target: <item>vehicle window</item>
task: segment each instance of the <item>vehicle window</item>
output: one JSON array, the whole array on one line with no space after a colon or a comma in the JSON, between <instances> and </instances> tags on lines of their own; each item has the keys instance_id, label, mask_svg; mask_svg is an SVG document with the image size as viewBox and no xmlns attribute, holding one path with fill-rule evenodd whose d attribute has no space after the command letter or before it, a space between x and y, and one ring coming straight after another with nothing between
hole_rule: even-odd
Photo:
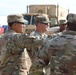
<instances>
[{"instance_id":1,"label":"vehicle window","mask_svg":"<svg viewBox=\"0 0 76 75\"><path fill-rule=\"evenodd\" d=\"M34 20L37 15L24 15L24 20L25 18L28 22L27 21L26 25L31 25L29 24L34 25L35 25L35 20Z\"/></svg>"},{"instance_id":2,"label":"vehicle window","mask_svg":"<svg viewBox=\"0 0 76 75\"><path fill-rule=\"evenodd\" d=\"M30 25L31 17L31 15L24 15L24 20L25 18L28 22L27 25Z\"/></svg>"},{"instance_id":3,"label":"vehicle window","mask_svg":"<svg viewBox=\"0 0 76 75\"><path fill-rule=\"evenodd\" d=\"M32 25L35 25L35 17L38 15L33 15L32 18Z\"/></svg>"}]
</instances>

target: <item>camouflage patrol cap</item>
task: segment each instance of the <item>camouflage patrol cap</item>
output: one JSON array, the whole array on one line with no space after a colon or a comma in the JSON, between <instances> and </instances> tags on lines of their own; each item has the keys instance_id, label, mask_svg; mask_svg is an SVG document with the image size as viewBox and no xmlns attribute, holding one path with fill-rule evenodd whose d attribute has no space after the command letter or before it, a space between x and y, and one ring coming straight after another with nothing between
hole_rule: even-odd
<instances>
[{"instance_id":1,"label":"camouflage patrol cap","mask_svg":"<svg viewBox=\"0 0 76 75\"><path fill-rule=\"evenodd\" d=\"M49 18L48 18L45 16L36 16L35 19L35 23L50 23Z\"/></svg>"},{"instance_id":2,"label":"camouflage patrol cap","mask_svg":"<svg viewBox=\"0 0 76 75\"><path fill-rule=\"evenodd\" d=\"M26 20L25 20L21 14L16 14L12 15L8 15L7 17L7 21L8 23L15 22L19 22L24 23L28 21Z\"/></svg>"},{"instance_id":3,"label":"camouflage patrol cap","mask_svg":"<svg viewBox=\"0 0 76 75\"><path fill-rule=\"evenodd\" d=\"M67 16L67 21L71 23L76 23L76 14L69 13Z\"/></svg>"},{"instance_id":4,"label":"camouflage patrol cap","mask_svg":"<svg viewBox=\"0 0 76 75\"><path fill-rule=\"evenodd\" d=\"M59 21L59 25L66 25L67 21L68 20L62 19L60 20Z\"/></svg>"}]
</instances>

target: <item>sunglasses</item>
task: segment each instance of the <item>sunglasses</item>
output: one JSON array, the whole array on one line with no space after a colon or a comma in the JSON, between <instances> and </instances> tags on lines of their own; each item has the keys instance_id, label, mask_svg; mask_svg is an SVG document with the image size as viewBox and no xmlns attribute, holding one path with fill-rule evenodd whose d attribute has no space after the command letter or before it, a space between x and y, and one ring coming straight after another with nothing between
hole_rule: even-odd
<instances>
[{"instance_id":1,"label":"sunglasses","mask_svg":"<svg viewBox=\"0 0 76 75\"><path fill-rule=\"evenodd\" d=\"M17 22L15 23L24 24L25 26L25 23L21 22Z\"/></svg>"},{"instance_id":2,"label":"sunglasses","mask_svg":"<svg viewBox=\"0 0 76 75\"><path fill-rule=\"evenodd\" d=\"M42 23L40 24L48 25L48 23Z\"/></svg>"}]
</instances>

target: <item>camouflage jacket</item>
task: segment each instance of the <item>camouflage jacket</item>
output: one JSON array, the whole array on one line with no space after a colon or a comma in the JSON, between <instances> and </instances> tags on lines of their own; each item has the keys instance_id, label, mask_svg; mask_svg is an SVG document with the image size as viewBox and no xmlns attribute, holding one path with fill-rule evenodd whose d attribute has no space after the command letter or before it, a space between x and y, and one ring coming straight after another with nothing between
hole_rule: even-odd
<instances>
[{"instance_id":1,"label":"camouflage jacket","mask_svg":"<svg viewBox=\"0 0 76 75\"><path fill-rule=\"evenodd\" d=\"M72 31L66 31L60 36L58 36L48 41L48 43L42 47L38 54L37 59L34 61L30 72L34 70L34 71L37 70L38 72L39 67L41 69L43 67L49 64L50 68L50 74L48 75L76 75L76 32Z\"/></svg>"},{"instance_id":2,"label":"camouflage jacket","mask_svg":"<svg viewBox=\"0 0 76 75\"><path fill-rule=\"evenodd\" d=\"M37 39L35 40L42 40L43 42L43 44L42 45L46 43L46 41L48 41L51 37L44 33L42 34L38 31L37 30L32 32L31 31L30 36L33 36ZM40 50L41 46L37 46L39 47L34 48L31 50L33 54L32 54L35 58L38 53L38 50Z\"/></svg>"},{"instance_id":3,"label":"camouflage jacket","mask_svg":"<svg viewBox=\"0 0 76 75\"><path fill-rule=\"evenodd\" d=\"M25 60L27 60L26 51L27 50L23 48L25 48L35 46L33 45L37 45L37 43L35 44L33 38L31 38L27 35L25 34L17 33L10 29L8 29L8 31L0 37L0 75L27 75L27 63L29 63Z\"/></svg>"},{"instance_id":4,"label":"camouflage jacket","mask_svg":"<svg viewBox=\"0 0 76 75\"><path fill-rule=\"evenodd\" d=\"M30 55L30 57L32 61L32 63L35 59L41 47L42 46L47 42L45 41L47 41L52 37L46 34L47 33L42 33L42 34L38 31L37 30L30 33L32 34L29 35L33 36L38 40L42 40L43 42L43 44L42 45L37 47L32 49L31 51L32 51ZM44 75L43 72L43 70L40 71L39 69L39 72L34 72L31 74L29 75ZM32 57L34 58L31 58Z\"/></svg>"}]
</instances>

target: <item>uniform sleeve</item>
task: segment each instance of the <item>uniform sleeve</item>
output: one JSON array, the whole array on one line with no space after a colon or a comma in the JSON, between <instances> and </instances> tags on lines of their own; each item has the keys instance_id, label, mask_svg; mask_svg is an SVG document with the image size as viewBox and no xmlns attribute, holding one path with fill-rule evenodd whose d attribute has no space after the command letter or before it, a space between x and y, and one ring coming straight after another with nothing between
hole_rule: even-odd
<instances>
[{"instance_id":1,"label":"uniform sleeve","mask_svg":"<svg viewBox=\"0 0 76 75\"><path fill-rule=\"evenodd\" d=\"M36 39L25 34L16 34L14 35L13 36L11 39L10 43L12 48L11 48L13 53L19 52L24 50L24 48L30 48L35 47L42 44L41 40L34 40Z\"/></svg>"}]
</instances>

